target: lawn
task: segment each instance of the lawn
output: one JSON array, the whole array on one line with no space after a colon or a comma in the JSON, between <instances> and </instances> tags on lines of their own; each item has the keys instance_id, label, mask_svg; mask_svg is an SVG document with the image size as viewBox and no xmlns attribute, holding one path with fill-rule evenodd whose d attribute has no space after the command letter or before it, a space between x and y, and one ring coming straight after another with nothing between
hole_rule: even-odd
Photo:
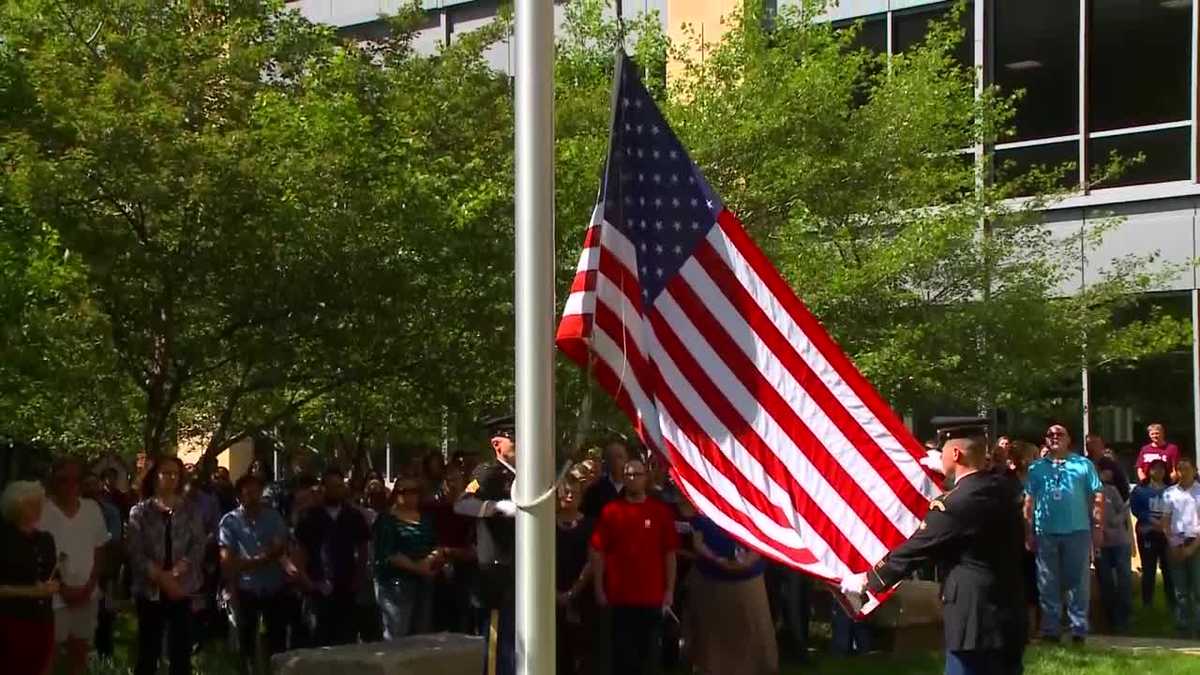
<instances>
[{"instance_id":1,"label":"lawn","mask_svg":"<svg viewBox=\"0 0 1200 675\"><path fill-rule=\"evenodd\" d=\"M1200 657L1160 652L1117 650L1093 646L1084 647L1031 645L1025 657L1026 675L1065 675L1077 673L1088 675L1200 675ZM840 657L827 654L828 623L816 622L813 626L814 649L811 663L800 665L784 661L782 675L935 675L944 669L941 651L911 651L895 653L880 653L854 657ZM117 619L116 658L110 661L93 659L90 675L130 675L136 647L136 623L131 613L125 612ZM1160 587L1156 608L1145 610L1136 599L1132 635L1148 637L1172 638L1174 633L1170 617L1165 608ZM233 656L222 641L217 640L208 644L193 660L196 675L234 675L237 671ZM164 661L160 670L165 673L167 669ZM670 675L685 675L679 671Z\"/></svg>"},{"instance_id":2,"label":"lawn","mask_svg":"<svg viewBox=\"0 0 1200 675\"><path fill-rule=\"evenodd\" d=\"M1161 675L1197 675L1200 671L1200 657L1170 654L1111 650L1089 647L1048 647L1034 646L1025 654L1026 675L1066 675L1070 673L1085 673L1089 675L1130 675L1134 673ZM919 652L902 654L876 654L854 658L827 658L802 666L784 666L783 675L932 675L943 671L942 653L938 652Z\"/></svg>"},{"instance_id":3,"label":"lawn","mask_svg":"<svg viewBox=\"0 0 1200 675\"><path fill-rule=\"evenodd\" d=\"M1026 654L1026 675L1064 675L1078 673L1089 675L1200 675L1200 657L1162 653L1138 652L1088 647L1045 647L1034 645ZM933 650L894 654L874 654L853 658L828 656L815 659L812 663L803 665L785 664L781 675L933 675L942 671L942 654ZM199 675L232 675L237 672L230 655L225 649L211 647L195 660L195 672ZM93 662L92 675L127 675L132 672L127 658L132 655L132 640L120 640L116 660L109 662Z\"/></svg>"}]
</instances>

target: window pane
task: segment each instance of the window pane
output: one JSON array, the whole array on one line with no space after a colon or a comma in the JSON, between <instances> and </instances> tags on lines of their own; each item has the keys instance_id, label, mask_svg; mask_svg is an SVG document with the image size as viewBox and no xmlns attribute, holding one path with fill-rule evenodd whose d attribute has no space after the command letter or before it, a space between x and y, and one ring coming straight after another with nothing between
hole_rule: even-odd
<instances>
[{"instance_id":1,"label":"window pane","mask_svg":"<svg viewBox=\"0 0 1200 675\"><path fill-rule=\"evenodd\" d=\"M893 53L901 53L921 43L928 32L930 23L934 21L943 21L949 14L952 5L945 4L903 12L896 12L893 17ZM971 3L968 3L960 17L959 24L965 34L956 51L956 56L960 65L970 67L974 66L974 58L972 46L974 21Z\"/></svg>"},{"instance_id":2,"label":"window pane","mask_svg":"<svg viewBox=\"0 0 1200 675\"><path fill-rule=\"evenodd\" d=\"M1006 94L1024 89L1025 95L1018 103L1013 140L1025 140L1078 133L1079 76L1078 42L1079 25L1078 4L1073 2L1038 0L1004 0L994 3L995 19L994 72L995 82Z\"/></svg>"},{"instance_id":3,"label":"window pane","mask_svg":"<svg viewBox=\"0 0 1200 675\"><path fill-rule=\"evenodd\" d=\"M1103 165L1114 151L1123 159L1132 159L1140 154L1144 156L1144 161L1130 167L1119 177L1097 187L1108 187L1180 180L1187 180L1190 176L1189 158L1190 126L1166 130L1091 139L1089 147L1089 165L1094 167Z\"/></svg>"},{"instance_id":4,"label":"window pane","mask_svg":"<svg viewBox=\"0 0 1200 675\"><path fill-rule=\"evenodd\" d=\"M1032 170L1037 169L1046 172L1059 169L1068 164L1075 165L1069 170L1065 170L1058 186L1069 189L1078 186L1078 141L1064 142L1015 148L995 151L994 162L995 171L998 181L1019 180ZM1026 185L1020 194L1025 195L1030 194L1040 186Z\"/></svg>"},{"instance_id":5,"label":"window pane","mask_svg":"<svg viewBox=\"0 0 1200 675\"><path fill-rule=\"evenodd\" d=\"M853 44L855 49L865 49L876 54L886 53L887 46L886 35L886 18L882 15L844 21L838 21L833 24L835 29L840 30L861 24L861 28L855 38Z\"/></svg>"},{"instance_id":6,"label":"window pane","mask_svg":"<svg viewBox=\"0 0 1200 675\"><path fill-rule=\"evenodd\" d=\"M1095 131L1190 119L1191 0L1093 0L1089 49L1089 129Z\"/></svg>"}]
</instances>

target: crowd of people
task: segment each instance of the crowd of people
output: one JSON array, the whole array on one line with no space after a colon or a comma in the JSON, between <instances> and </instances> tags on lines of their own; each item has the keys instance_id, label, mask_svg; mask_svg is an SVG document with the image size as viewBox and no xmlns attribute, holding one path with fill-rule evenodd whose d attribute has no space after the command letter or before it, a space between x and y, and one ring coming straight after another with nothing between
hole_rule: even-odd
<instances>
[{"instance_id":1,"label":"crowd of people","mask_svg":"<svg viewBox=\"0 0 1200 675\"><path fill-rule=\"evenodd\" d=\"M300 470L286 480L271 480L260 461L234 483L228 471L212 462L192 467L171 456L158 457L124 490L114 470L93 476L78 459L61 458L43 483L15 481L4 489L0 547L0 649L17 675L47 674L54 660L70 675L85 673L91 652L112 656L115 613L130 610L136 615L136 675L155 674L164 655L171 675L189 674L194 652L214 640L232 640L242 673L263 672L266 656L297 648L395 639L439 630L487 636L494 672L506 672L505 643L511 644L511 596L511 560L502 561L512 544L511 466L516 453L510 434L493 437L494 458L429 451L390 484L374 470L351 476L333 465L317 475ZM629 444L615 439L597 453L579 457L557 489L558 670L564 674L648 672L686 660L695 674L777 673L780 651L805 659L812 598L821 598L808 577L760 558L695 510L673 485L660 458L632 452ZM1027 527L1025 570L1033 622L1042 641L1059 641L1065 632L1078 641L1088 634L1093 568L1108 631L1128 631L1134 595L1131 562L1135 548L1142 562L1141 603L1155 603L1156 574L1161 572L1178 631L1186 637L1200 636L1200 490L1195 467L1155 424L1133 466L1135 482L1099 436L1088 436L1078 452L1065 426L1052 425L1040 445L1000 437L991 452L990 469L1019 481ZM831 602L834 648L845 654L872 650L871 629Z\"/></svg>"},{"instance_id":2,"label":"crowd of people","mask_svg":"<svg viewBox=\"0 0 1200 675\"><path fill-rule=\"evenodd\" d=\"M1177 446L1167 441L1165 427L1152 423L1147 430L1148 439L1128 468L1097 434L1088 434L1081 451L1076 450L1067 427L1052 424L1041 446L999 438L993 466L1021 481L1025 500L1027 595L1034 614L1031 624L1042 641L1059 643L1067 633L1072 641L1083 642L1090 631L1090 618L1099 616L1107 632L1118 634L1129 632L1135 592L1132 586L1134 551L1141 562L1140 602L1145 608L1154 606L1158 574L1162 575L1166 606L1170 607L1179 638L1200 638L1200 492L1194 460L1182 456ZM1099 598L1091 598L1093 574Z\"/></svg>"}]
</instances>

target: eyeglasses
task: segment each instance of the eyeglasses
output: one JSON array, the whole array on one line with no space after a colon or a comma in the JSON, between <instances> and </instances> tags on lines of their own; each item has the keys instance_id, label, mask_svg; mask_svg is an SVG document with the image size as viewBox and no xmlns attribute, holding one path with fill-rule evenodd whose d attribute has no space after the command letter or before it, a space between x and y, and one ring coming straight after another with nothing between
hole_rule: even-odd
<instances>
[{"instance_id":1,"label":"eyeglasses","mask_svg":"<svg viewBox=\"0 0 1200 675\"><path fill-rule=\"evenodd\" d=\"M625 471L625 476L629 478L634 478L644 476L648 473L644 471Z\"/></svg>"},{"instance_id":2,"label":"eyeglasses","mask_svg":"<svg viewBox=\"0 0 1200 675\"><path fill-rule=\"evenodd\" d=\"M1068 435L1064 432L1060 431L1049 431L1044 435L1048 438L1055 437L1065 437Z\"/></svg>"}]
</instances>

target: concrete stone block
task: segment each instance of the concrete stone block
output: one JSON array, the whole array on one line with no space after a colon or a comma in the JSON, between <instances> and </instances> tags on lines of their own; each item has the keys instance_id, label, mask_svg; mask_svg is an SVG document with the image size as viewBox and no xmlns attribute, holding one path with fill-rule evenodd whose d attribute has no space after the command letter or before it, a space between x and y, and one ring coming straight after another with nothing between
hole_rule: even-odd
<instances>
[{"instance_id":1,"label":"concrete stone block","mask_svg":"<svg viewBox=\"0 0 1200 675\"><path fill-rule=\"evenodd\" d=\"M290 651L272 657L272 672L278 675L477 675L482 669L484 650L484 638L457 634L441 633L415 636L392 641Z\"/></svg>"}]
</instances>

